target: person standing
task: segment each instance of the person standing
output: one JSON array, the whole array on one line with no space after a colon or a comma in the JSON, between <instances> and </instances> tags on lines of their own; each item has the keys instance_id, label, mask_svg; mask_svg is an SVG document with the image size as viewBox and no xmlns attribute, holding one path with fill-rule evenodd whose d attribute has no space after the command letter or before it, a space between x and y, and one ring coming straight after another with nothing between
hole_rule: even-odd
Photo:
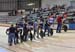
<instances>
[{"instance_id":1,"label":"person standing","mask_svg":"<svg viewBox=\"0 0 75 52\"><path fill-rule=\"evenodd\" d=\"M47 36L45 34L48 29L48 35L47 33L48 37L50 32L48 21L46 21L44 31L44 36Z\"/></svg>"},{"instance_id":2,"label":"person standing","mask_svg":"<svg viewBox=\"0 0 75 52\"><path fill-rule=\"evenodd\" d=\"M27 24L24 24L23 31L23 41L27 41L28 39L27 40L28 35L28 31Z\"/></svg>"},{"instance_id":3,"label":"person standing","mask_svg":"<svg viewBox=\"0 0 75 52\"><path fill-rule=\"evenodd\" d=\"M36 21L35 21L33 25L34 31L34 39L37 39L35 38L37 31L38 27L37 29L38 25Z\"/></svg>"},{"instance_id":4,"label":"person standing","mask_svg":"<svg viewBox=\"0 0 75 52\"><path fill-rule=\"evenodd\" d=\"M48 22L49 26L48 27L50 35L52 34L51 28L52 29L53 29L54 23L54 15L52 13L50 17L49 15Z\"/></svg>"},{"instance_id":5,"label":"person standing","mask_svg":"<svg viewBox=\"0 0 75 52\"><path fill-rule=\"evenodd\" d=\"M38 20L37 31L37 37L39 40L40 36L39 38L40 32L39 33L40 28L40 20Z\"/></svg>"},{"instance_id":6,"label":"person standing","mask_svg":"<svg viewBox=\"0 0 75 52\"><path fill-rule=\"evenodd\" d=\"M61 33L62 22L62 18L63 17L59 16L57 18L57 28L56 33Z\"/></svg>"},{"instance_id":7,"label":"person standing","mask_svg":"<svg viewBox=\"0 0 75 52\"><path fill-rule=\"evenodd\" d=\"M19 41L19 39L18 41L19 37L19 28L18 30L19 27L17 23L15 27L16 30L15 35L16 42L18 45Z\"/></svg>"},{"instance_id":8,"label":"person standing","mask_svg":"<svg viewBox=\"0 0 75 52\"><path fill-rule=\"evenodd\" d=\"M12 23L11 27L10 27L6 30L6 34L8 34L8 39L9 46L12 46L13 41L15 45L16 44L15 39L15 32L16 30L13 24ZM9 32L10 33L8 33L8 32Z\"/></svg>"}]
</instances>

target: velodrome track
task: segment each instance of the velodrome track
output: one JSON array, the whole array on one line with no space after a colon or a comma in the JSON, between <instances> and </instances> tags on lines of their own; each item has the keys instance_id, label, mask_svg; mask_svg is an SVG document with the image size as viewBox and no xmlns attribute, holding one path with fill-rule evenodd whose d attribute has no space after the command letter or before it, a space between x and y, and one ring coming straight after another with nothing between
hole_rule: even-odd
<instances>
[{"instance_id":1,"label":"velodrome track","mask_svg":"<svg viewBox=\"0 0 75 52\"><path fill-rule=\"evenodd\" d=\"M1 23L0 28L0 48L7 50L5 51L8 52L75 52L75 30L68 30L68 32L64 32L62 29L62 33L56 33L55 29L54 31L54 35L51 37L46 37L43 39L38 39L34 40L31 42L32 41L28 41L26 42L21 44L21 43L17 45L14 45L10 47L9 45L8 47L8 43L7 39L8 37L5 33L6 28L7 29L9 25L3 25L5 24L2 25Z\"/></svg>"}]
</instances>

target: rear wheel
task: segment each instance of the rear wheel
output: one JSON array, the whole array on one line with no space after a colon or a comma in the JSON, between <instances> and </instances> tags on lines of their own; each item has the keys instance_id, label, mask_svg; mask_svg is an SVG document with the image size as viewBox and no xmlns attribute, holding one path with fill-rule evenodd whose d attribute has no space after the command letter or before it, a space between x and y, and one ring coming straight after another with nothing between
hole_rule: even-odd
<instances>
[{"instance_id":1,"label":"rear wheel","mask_svg":"<svg viewBox=\"0 0 75 52\"><path fill-rule=\"evenodd\" d=\"M51 27L51 32L50 33L52 37L53 35L53 29Z\"/></svg>"},{"instance_id":2,"label":"rear wheel","mask_svg":"<svg viewBox=\"0 0 75 52\"><path fill-rule=\"evenodd\" d=\"M67 26L65 25L63 26L64 32L67 32Z\"/></svg>"}]
</instances>

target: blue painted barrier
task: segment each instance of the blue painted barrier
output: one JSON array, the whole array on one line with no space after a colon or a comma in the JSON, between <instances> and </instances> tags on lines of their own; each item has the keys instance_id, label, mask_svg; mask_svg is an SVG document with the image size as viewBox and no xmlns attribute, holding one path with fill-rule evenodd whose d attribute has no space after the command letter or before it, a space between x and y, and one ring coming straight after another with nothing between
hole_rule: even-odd
<instances>
[{"instance_id":1,"label":"blue painted barrier","mask_svg":"<svg viewBox=\"0 0 75 52\"><path fill-rule=\"evenodd\" d=\"M70 29L73 30L71 29L75 30L75 23L70 23L69 25L69 29Z\"/></svg>"}]
</instances>

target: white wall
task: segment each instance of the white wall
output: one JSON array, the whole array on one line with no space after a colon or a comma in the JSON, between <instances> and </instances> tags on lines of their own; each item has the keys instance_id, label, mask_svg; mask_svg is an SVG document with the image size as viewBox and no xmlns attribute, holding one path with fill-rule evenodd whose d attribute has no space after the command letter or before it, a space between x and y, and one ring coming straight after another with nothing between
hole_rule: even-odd
<instances>
[{"instance_id":1,"label":"white wall","mask_svg":"<svg viewBox=\"0 0 75 52\"><path fill-rule=\"evenodd\" d=\"M8 12L0 12L0 16L7 16L8 14Z\"/></svg>"},{"instance_id":2,"label":"white wall","mask_svg":"<svg viewBox=\"0 0 75 52\"><path fill-rule=\"evenodd\" d=\"M42 0L42 8L49 7L46 5L48 5L52 6L56 4L59 5L66 4L68 7L70 5L70 1L72 0Z\"/></svg>"}]
</instances>

